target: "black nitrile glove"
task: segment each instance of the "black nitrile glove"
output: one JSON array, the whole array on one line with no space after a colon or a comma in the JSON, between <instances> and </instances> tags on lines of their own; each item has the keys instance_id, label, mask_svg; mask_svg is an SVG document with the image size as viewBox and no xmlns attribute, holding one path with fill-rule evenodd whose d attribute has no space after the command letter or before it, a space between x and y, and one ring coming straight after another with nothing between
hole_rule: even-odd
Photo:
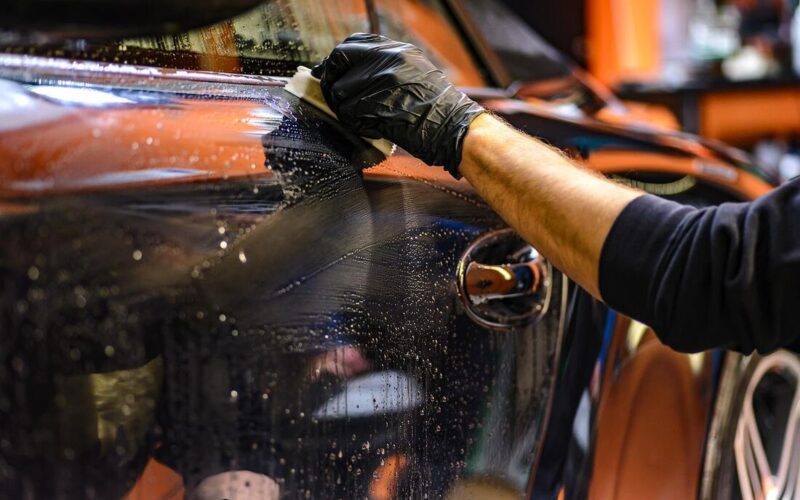
<instances>
[{"instance_id":1,"label":"black nitrile glove","mask_svg":"<svg viewBox=\"0 0 800 500\"><path fill-rule=\"evenodd\" d=\"M370 138L387 138L430 165L442 165L456 178L460 177L458 167L461 161L463 141L471 121L485 110L461 92L413 45L394 41L382 36L370 34L354 34L338 45L324 61L313 69L312 74L320 79L324 98L341 121L359 135Z\"/></svg>"}]
</instances>

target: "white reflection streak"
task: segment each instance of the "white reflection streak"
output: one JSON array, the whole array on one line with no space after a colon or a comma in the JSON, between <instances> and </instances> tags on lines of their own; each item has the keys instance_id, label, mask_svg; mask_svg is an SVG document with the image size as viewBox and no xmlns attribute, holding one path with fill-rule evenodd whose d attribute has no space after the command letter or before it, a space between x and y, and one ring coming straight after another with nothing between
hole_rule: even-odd
<instances>
[{"instance_id":1,"label":"white reflection streak","mask_svg":"<svg viewBox=\"0 0 800 500\"><path fill-rule=\"evenodd\" d=\"M131 104L135 101L118 96L112 93L90 88L78 87L70 87L41 85L39 86L31 86L28 90L33 93L52 99L64 104L75 104L79 105L101 107L109 105L126 104Z\"/></svg>"},{"instance_id":2,"label":"white reflection streak","mask_svg":"<svg viewBox=\"0 0 800 500\"><path fill-rule=\"evenodd\" d=\"M69 111L56 105L34 97L22 86L13 82L0 79L0 131L7 131L21 129L50 121L54 121L68 114Z\"/></svg>"},{"instance_id":3,"label":"white reflection streak","mask_svg":"<svg viewBox=\"0 0 800 500\"><path fill-rule=\"evenodd\" d=\"M164 168L162 169L149 169L126 172L115 172L80 178L70 182L56 182L52 180L37 180L17 181L10 184L12 188L31 191L51 189L55 187L85 187L146 182L190 177L195 176L205 175L209 173L201 170L174 168Z\"/></svg>"},{"instance_id":4,"label":"white reflection streak","mask_svg":"<svg viewBox=\"0 0 800 500\"><path fill-rule=\"evenodd\" d=\"M264 107L255 109L249 113L250 117L242 120L244 124L245 122L251 129L244 133L249 136L260 137L277 129L280 125L283 119L283 115L275 109Z\"/></svg>"},{"instance_id":5,"label":"white reflection streak","mask_svg":"<svg viewBox=\"0 0 800 500\"><path fill-rule=\"evenodd\" d=\"M314 417L318 419L333 419L349 417L363 417L386 413L393 413L410 410L419 406L423 400L421 387L414 379L399 371L382 371L368 374L348 381L339 393L332 397L320 407L314 411Z\"/></svg>"}]
</instances>

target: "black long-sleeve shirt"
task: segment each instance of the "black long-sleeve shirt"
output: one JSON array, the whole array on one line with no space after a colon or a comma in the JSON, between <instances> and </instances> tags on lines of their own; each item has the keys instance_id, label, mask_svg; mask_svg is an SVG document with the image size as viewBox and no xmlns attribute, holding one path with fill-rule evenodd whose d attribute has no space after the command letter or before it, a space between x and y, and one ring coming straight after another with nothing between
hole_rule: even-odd
<instances>
[{"instance_id":1,"label":"black long-sleeve shirt","mask_svg":"<svg viewBox=\"0 0 800 500\"><path fill-rule=\"evenodd\" d=\"M679 351L691 352L718 347L749 353L755 350L764 353L781 348L800 349L800 180L795 180L750 203L728 203L715 207L696 209L648 195L637 198L624 209L615 222L604 244L600 262L599 283L601 294L609 306L651 326L664 343Z\"/></svg>"}]
</instances>

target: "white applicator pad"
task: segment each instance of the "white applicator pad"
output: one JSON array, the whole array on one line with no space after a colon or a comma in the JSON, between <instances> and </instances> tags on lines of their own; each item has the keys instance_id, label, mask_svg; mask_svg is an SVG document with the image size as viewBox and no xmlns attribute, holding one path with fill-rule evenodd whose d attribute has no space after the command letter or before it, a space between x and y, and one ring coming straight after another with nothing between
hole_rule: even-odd
<instances>
[{"instance_id":1,"label":"white applicator pad","mask_svg":"<svg viewBox=\"0 0 800 500\"><path fill-rule=\"evenodd\" d=\"M310 69L304 66L300 66L294 76L290 79L285 87L287 91L319 109L331 117L338 120L335 114L328 105L323 96L319 80L312 75ZM376 139L362 138L367 142L383 153L387 157L394 153L396 146L386 139Z\"/></svg>"}]
</instances>

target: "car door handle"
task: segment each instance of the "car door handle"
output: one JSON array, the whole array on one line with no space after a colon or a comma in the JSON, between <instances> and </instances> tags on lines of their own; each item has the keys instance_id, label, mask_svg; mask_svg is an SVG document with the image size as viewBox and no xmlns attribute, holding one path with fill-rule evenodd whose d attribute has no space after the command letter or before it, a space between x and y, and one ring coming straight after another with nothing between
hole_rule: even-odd
<instances>
[{"instance_id":1,"label":"car door handle","mask_svg":"<svg viewBox=\"0 0 800 500\"><path fill-rule=\"evenodd\" d=\"M512 229L504 229L483 235L469 246L459 261L456 278L459 295L469 317L482 326L495 330L508 330L535 323L546 314L552 293L552 266L531 246L523 240Z\"/></svg>"},{"instance_id":2,"label":"car door handle","mask_svg":"<svg viewBox=\"0 0 800 500\"><path fill-rule=\"evenodd\" d=\"M475 262L469 263L466 270L465 287L469 300L475 304L483 303L489 300L512 298L536 293L541 285L542 277L544 273L538 261L499 265L488 265Z\"/></svg>"}]
</instances>

